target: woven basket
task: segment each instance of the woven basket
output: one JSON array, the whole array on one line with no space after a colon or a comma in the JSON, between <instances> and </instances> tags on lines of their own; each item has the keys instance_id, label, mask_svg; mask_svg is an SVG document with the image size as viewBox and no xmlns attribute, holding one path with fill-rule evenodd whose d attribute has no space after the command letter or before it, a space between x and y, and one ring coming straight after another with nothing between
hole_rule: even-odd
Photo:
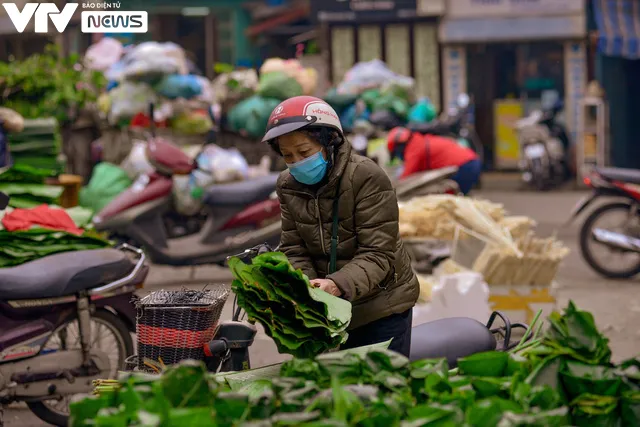
<instances>
[{"instance_id":1,"label":"woven basket","mask_svg":"<svg viewBox=\"0 0 640 427\"><path fill-rule=\"evenodd\" d=\"M145 359L149 359L155 362L161 362L166 365L174 364L186 359L202 360L204 356L203 346L212 339L224 306L229 294L229 290L224 288L199 292L193 291L157 291L150 294L136 302L137 318L137 339L138 369L143 370L150 370L144 363Z\"/></svg>"}]
</instances>

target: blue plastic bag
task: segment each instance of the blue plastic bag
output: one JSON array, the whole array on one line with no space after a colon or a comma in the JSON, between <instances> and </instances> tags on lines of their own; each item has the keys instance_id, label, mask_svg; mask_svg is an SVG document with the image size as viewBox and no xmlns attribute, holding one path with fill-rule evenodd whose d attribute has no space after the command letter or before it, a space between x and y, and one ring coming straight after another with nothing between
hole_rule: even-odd
<instances>
[{"instance_id":1,"label":"blue plastic bag","mask_svg":"<svg viewBox=\"0 0 640 427\"><path fill-rule=\"evenodd\" d=\"M164 77L155 87L156 91L163 96L170 99L182 98L189 99L201 94L202 90L202 86L197 76L191 75L183 75L175 74Z\"/></svg>"},{"instance_id":2,"label":"blue plastic bag","mask_svg":"<svg viewBox=\"0 0 640 427\"><path fill-rule=\"evenodd\" d=\"M361 120L369 120L370 112L365 107L359 115L358 112L357 104L352 104L344 110L340 116L340 120L344 129L349 131L353 128L356 121Z\"/></svg>"},{"instance_id":3,"label":"blue plastic bag","mask_svg":"<svg viewBox=\"0 0 640 427\"><path fill-rule=\"evenodd\" d=\"M425 98L420 98L417 102L411 109L408 116L408 121L414 123L428 123L436 118L437 114L435 107L428 97L423 97Z\"/></svg>"}]
</instances>

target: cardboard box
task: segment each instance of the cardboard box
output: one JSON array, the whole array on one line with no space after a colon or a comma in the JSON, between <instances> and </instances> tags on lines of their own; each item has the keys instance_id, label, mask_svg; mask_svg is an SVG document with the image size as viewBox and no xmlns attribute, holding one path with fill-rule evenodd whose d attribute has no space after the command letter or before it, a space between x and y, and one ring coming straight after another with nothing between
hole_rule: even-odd
<instances>
[{"instance_id":1,"label":"cardboard box","mask_svg":"<svg viewBox=\"0 0 640 427\"><path fill-rule=\"evenodd\" d=\"M499 286L493 285L489 286L490 292L489 303L493 311L500 311L504 313L512 323L521 322L529 324L533 319L538 310L543 310L541 319L545 319L552 312L557 309L556 292L557 284L555 283L548 287L522 286Z\"/></svg>"}]
</instances>

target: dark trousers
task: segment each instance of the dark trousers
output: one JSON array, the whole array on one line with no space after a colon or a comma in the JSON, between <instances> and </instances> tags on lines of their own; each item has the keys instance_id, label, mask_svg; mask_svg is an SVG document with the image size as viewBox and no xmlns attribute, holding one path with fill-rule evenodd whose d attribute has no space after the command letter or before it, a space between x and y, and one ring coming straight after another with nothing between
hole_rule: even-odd
<instances>
[{"instance_id":1,"label":"dark trousers","mask_svg":"<svg viewBox=\"0 0 640 427\"><path fill-rule=\"evenodd\" d=\"M392 339L389 349L409 357L411 345L412 313L412 308L404 313L391 315L350 331L348 340L340 349L349 349L385 342Z\"/></svg>"},{"instance_id":2,"label":"dark trousers","mask_svg":"<svg viewBox=\"0 0 640 427\"><path fill-rule=\"evenodd\" d=\"M462 165L458 168L458 172L451 178L458 183L461 192L466 195L473 187L478 181L480 177L482 170L482 163L477 159L468 162Z\"/></svg>"}]
</instances>

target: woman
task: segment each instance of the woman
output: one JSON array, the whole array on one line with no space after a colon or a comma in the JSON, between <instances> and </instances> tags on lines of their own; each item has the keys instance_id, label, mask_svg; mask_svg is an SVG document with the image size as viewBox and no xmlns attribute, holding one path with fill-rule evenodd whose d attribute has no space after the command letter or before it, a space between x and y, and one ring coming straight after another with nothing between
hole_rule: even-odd
<instances>
[{"instance_id":1,"label":"woman","mask_svg":"<svg viewBox=\"0 0 640 427\"><path fill-rule=\"evenodd\" d=\"M394 190L387 175L371 160L353 153L350 144L346 141L337 113L321 99L305 96L288 99L275 108L270 117L263 141L269 143L284 159L288 167L280 176L277 187L282 213L282 230L281 249L296 268L300 268L316 287L352 302L353 309L349 340L343 348L352 348L392 340L390 348L409 357L411 339L412 309L419 295L419 286L410 264L410 259L399 236L398 217L398 206Z\"/></svg>"},{"instance_id":2,"label":"woman","mask_svg":"<svg viewBox=\"0 0 640 427\"><path fill-rule=\"evenodd\" d=\"M400 180L416 173L453 166L458 167L458 172L451 178L459 184L461 193L467 195L480 178L482 165L477 155L473 150L460 146L455 140L446 137L416 133L402 127L396 127L389 132L387 139L389 152L393 157L397 157L404 161L404 168Z\"/></svg>"}]
</instances>

